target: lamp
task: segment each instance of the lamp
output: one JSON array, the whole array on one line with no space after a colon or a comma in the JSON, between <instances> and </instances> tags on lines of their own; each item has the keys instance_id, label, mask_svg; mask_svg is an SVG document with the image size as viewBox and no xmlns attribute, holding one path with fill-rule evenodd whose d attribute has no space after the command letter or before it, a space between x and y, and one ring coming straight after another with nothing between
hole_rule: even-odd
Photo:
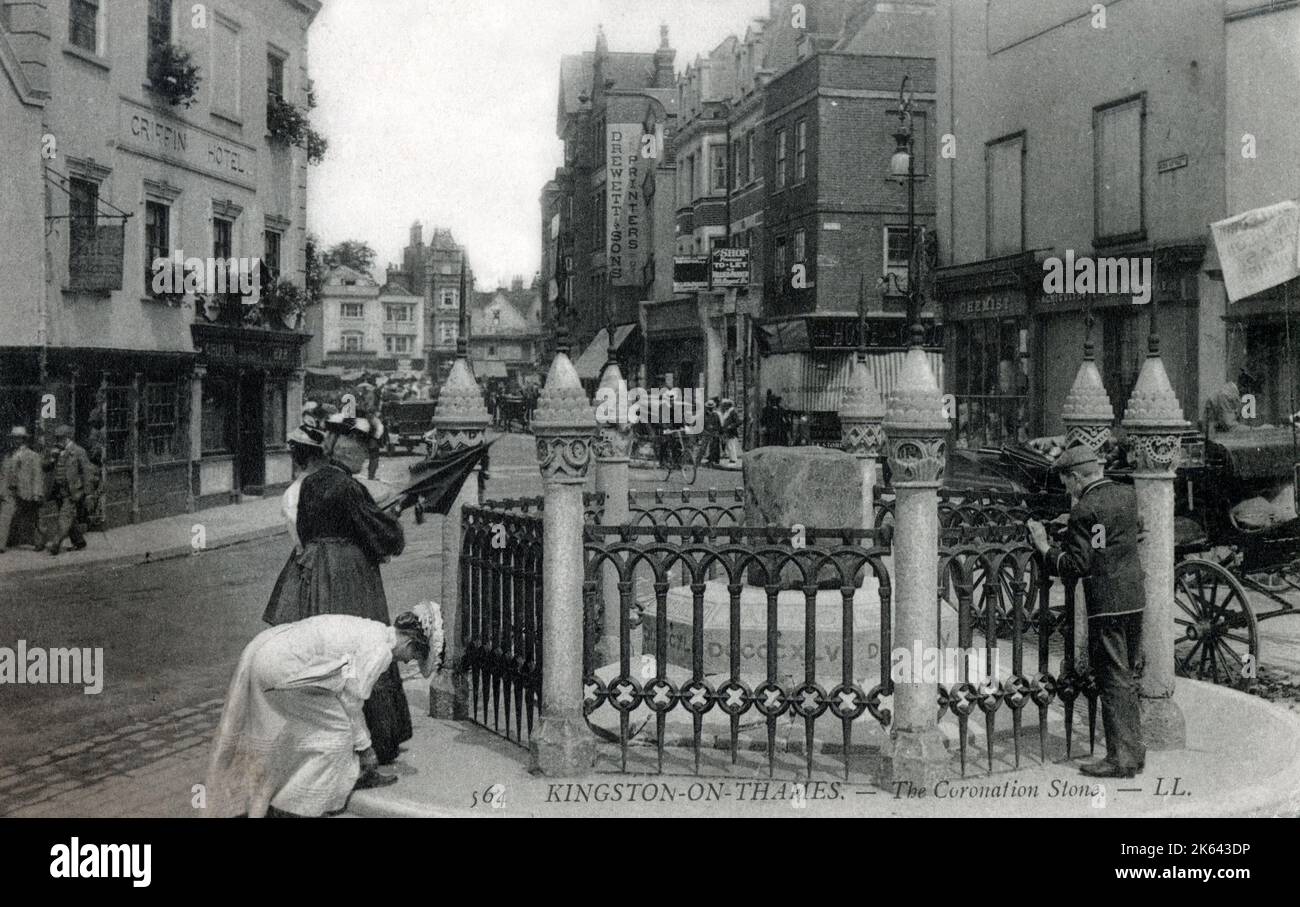
<instances>
[{"instance_id":1,"label":"lamp","mask_svg":"<svg viewBox=\"0 0 1300 907\"><path fill-rule=\"evenodd\" d=\"M897 147L891 158L890 169L892 176L905 180L909 174L911 159L910 145L911 137L908 132L901 131L894 134Z\"/></svg>"}]
</instances>

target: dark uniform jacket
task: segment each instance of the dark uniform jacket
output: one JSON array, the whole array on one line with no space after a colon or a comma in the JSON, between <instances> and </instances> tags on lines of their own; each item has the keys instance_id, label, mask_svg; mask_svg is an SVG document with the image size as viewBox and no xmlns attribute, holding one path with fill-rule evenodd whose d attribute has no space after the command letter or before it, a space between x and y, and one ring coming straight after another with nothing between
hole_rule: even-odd
<instances>
[{"instance_id":1,"label":"dark uniform jacket","mask_svg":"<svg viewBox=\"0 0 1300 907\"><path fill-rule=\"evenodd\" d=\"M74 442L69 442L65 448L57 452L51 463L52 473L52 496L57 499L69 498L75 500L82 498L90 489L92 468L89 458L85 450Z\"/></svg>"},{"instance_id":2,"label":"dark uniform jacket","mask_svg":"<svg viewBox=\"0 0 1300 907\"><path fill-rule=\"evenodd\" d=\"M1132 487L1101 478L1086 486L1070 512L1066 535L1062 545L1051 547L1045 556L1048 569L1064 579L1082 578L1089 619L1140 612L1144 609L1145 599L1143 576L1138 553L1138 537L1142 527L1135 493ZM1104 527L1103 537L1097 527Z\"/></svg>"}]
</instances>

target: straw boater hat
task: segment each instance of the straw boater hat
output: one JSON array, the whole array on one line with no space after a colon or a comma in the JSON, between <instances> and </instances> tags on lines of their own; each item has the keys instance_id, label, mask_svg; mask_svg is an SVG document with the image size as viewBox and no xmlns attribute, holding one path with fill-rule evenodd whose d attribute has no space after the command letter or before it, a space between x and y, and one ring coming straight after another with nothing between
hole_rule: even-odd
<instances>
[{"instance_id":1,"label":"straw boater hat","mask_svg":"<svg viewBox=\"0 0 1300 907\"><path fill-rule=\"evenodd\" d=\"M9 433L9 437L12 439L27 439L29 436L25 426L17 425L12 427Z\"/></svg>"}]
</instances>

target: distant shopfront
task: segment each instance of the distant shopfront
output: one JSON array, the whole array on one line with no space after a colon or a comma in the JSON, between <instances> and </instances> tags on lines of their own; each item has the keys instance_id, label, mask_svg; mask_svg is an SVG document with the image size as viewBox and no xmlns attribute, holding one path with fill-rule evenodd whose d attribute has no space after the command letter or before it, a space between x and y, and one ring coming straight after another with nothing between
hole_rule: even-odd
<instances>
[{"instance_id":1,"label":"distant shopfront","mask_svg":"<svg viewBox=\"0 0 1300 907\"><path fill-rule=\"evenodd\" d=\"M694 387L700 384L706 368L706 346L697 300L693 297L645 304L646 330L645 363L649 385L665 384L665 375L671 374L676 387Z\"/></svg>"},{"instance_id":2,"label":"distant shopfront","mask_svg":"<svg viewBox=\"0 0 1300 907\"><path fill-rule=\"evenodd\" d=\"M947 373L944 391L955 397L955 445L970 448L1020 443L1032 437L1064 434L1061 412L1083 356L1084 342L1089 339L1117 420L1121 418L1146 354L1153 310L1157 314L1162 356L1179 401L1197 401L1199 268L1205 248L1195 243L1125 251L1124 255L1151 256L1154 287L1150 304L1135 304L1130 294L1045 294L1042 288L1043 262L1052 252L1039 250L942 269L936 272L936 293L944 309Z\"/></svg>"},{"instance_id":3,"label":"distant shopfront","mask_svg":"<svg viewBox=\"0 0 1300 907\"><path fill-rule=\"evenodd\" d=\"M191 465L190 484L197 507L237 500L240 495L257 494L283 487L292 480L292 467L286 443L290 412L298 412L302 399L301 347L308 335L278 331L252 331L228 326L195 324L191 327L197 356L192 394L202 417L196 439L199 455Z\"/></svg>"}]
</instances>

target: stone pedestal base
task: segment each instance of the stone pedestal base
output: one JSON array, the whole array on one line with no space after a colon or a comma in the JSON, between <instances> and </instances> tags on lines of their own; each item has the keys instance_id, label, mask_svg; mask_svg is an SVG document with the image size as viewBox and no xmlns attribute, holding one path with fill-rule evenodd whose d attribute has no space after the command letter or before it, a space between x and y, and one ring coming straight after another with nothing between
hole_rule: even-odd
<instances>
[{"instance_id":1,"label":"stone pedestal base","mask_svg":"<svg viewBox=\"0 0 1300 907\"><path fill-rule=\"evenodd\" d=\"M542 716L530 744L531 764L530 769L547 777L581 777L590 773L594 765L596 754L596 739L580 715L576 713L561 713Z\"/></svg>"},{"instance_id":2,"label":"stone pedestal base","mask_svg":"<svg viewBox=\"0 0 1300 907\"><path fill-rule=\"evenodd\" d=\"M1149 750L1160 750L1183 749L1186 745L1186 733L1184 717L1180 707L1172 697L1149 698L1143 694L1139 700L1141 726L1144 746Z\"/></svg>"},{"instance_id":3,"label":"stone pedestal base","mask_svg":"<svg viewBox=\"0 0 1300 907\"><path fill-rule=\"evenodd\" d=\"M445 670L430 680L429 699L429 716L436 719L465 720L470 719L468 679L463 673Z\"/></svg>"},{"instance_id":4,"label":"stone pedestal base","mask_svg":"<svg viewBox=\"0 0 1300 907\"><path fill-rule=\"evenodd\" d=\"M936 727L922 730L900 730L893 733L881 769L884 781L891 784L905 782L921 787L930 787L936 782L949 776L949 755L944 736Z\"/></svg>"},{"instance_id":5,"label":"stone pedestal base","mask_svg":"<svg viewBox=\"0 0 1300 907\"><path fill-rule=\"evenodd\" d=\"M880 602L878 578L869 575L863 587L856 589L853 601L853 677L861 679L867 690L878 681L880 660ZM802 591L788 590L778 592L778 663L776 680L792 690L803 682L808 654L805 650L806 597ZM843 596L839 590L819 590L816 595L815 665L817 681L829 689L839 683L842 675L843 630ZM705 675L730 675L730 593L725 580L708 580L704 586L703 666ZM745 678L767 678L767 594L761 587L743 586L740 598L740 673ZM667 620L667 663L690 670L693 664L693 594L689 586L670 587L666 598ZM644 634L643 652L653 655L657 650L657 604L652 600L646 604L641 628Z\"/></svg>"}]
</instances>

